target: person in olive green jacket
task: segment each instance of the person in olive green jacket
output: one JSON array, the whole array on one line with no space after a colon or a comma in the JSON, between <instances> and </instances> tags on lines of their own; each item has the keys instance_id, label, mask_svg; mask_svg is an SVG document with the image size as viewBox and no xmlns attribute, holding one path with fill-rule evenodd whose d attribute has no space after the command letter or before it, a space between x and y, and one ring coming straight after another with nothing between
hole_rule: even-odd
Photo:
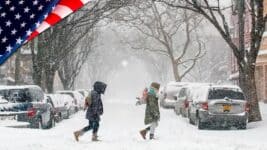
<instances>
[{"instance_id":1,"label":"person in olive green jacket","mask_svg":"<svg viewBox=\"0 0 267 150\"><path fill-rule=\"evenodd\" d=\"M145 138L146 140L146 135L149 130L150 134L150 139L154 139L154 133L157 126L158 126L158 122L160 118L160 114L158 102L158 93L160 86L160 84L155 82L154 81L151 85L147 95L146 100L145 120L144 119L145 125L149 125L150 126L140 131L140 133L144 140Z\"/></svg>"}]
</instances>

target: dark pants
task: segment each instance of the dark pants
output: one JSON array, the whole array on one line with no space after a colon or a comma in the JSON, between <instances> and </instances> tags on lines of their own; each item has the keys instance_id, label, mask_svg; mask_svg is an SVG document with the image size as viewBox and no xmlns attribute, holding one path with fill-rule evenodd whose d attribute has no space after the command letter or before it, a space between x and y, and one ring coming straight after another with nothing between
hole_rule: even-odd
<instances>
[{"instance_id":1,"label":"dark pants","mask_svg":"<svg viewBox=\"0 0 267 150\"><path fill-rule=\"evenodd\" d=\"M99 126L99 121L89 121L89 125L85 127L82 129L84 133L85 132L86 132L92 129L93 130L93 134L96 134L98 132Z\"/></svg>"}]
</instances>

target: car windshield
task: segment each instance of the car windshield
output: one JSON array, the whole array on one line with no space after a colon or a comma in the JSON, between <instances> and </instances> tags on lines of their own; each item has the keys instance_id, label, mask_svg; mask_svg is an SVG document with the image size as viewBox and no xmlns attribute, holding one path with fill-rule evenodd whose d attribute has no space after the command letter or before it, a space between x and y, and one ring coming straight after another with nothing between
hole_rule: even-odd
<instances>
[{"instance_id":1,"label":"car windshield","mask_svg":"<svg viewBox=\"0 0 267 150\"><path fill-rule=\"evenodd\" d=\"M1 91L0 89L0 94L4 99L8 100L9 96L9 90L7 89L2 89Z\"/></svg>"},{"instance_id":2,"label":"car windshield","mask_svg":"<svg viewBox=\"0 0 267 150\"><path fill-rule=\"evenodd\" d=\"M11 91L10 89L9 100L11 102L24 102L31 101L31 98L28 92L25 91L27 90L21 89L12 89Z\"/></svg>"},{"instance_id":3,"label":"car windshield","mask_svg":"<svg viewBox=\"0 0 267 150\"><path fill-rule=\"evenodd\" d=\"M24 88L22 89L13 89L9 90L9 95L8 100L11 102L38 102L43 100L44 95L40 89L34 88Z\"/></svg>"},{"instance_id":4,"label":"car windshield","mask_svg":"<svg viewBox=\"0 0 267 150\"><path fill-rule=\"evenodd\" d=\"M231 90L227 89L214 89L209 91L208 99L210 100L219 99L223 99L227 98L232 99L245 100L245 98L242 92L238 91Z\"/></svg>"}]
</instances>

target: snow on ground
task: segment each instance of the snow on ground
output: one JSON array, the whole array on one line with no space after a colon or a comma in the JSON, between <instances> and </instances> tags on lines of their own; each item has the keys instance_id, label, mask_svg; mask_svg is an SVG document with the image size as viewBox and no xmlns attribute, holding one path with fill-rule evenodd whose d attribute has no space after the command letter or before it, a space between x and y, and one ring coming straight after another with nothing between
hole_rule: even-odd
<instances>
[{"instance_id":1,"label":"snow on ground","mask_svg":"<svg viewBox=\"0 0 267 150\"><path fill-rule=\"evenodd\" d=\"M199 130L194 126L189 124L187 119L182 118L175 115L172 110L167 110L161 109L161 119L160 124L156 133L156 140L151 141L147 140L146 141L141 138L138 131L143 128L144 106L134 106L134 100L132 104L115 102L106 102L105 105L104 115L102 119L99 134L99 135L103 142L91 143L91 133L85 134L80 140L80 142L76 142L73 137L73 131L79 129L87 124L87 122L84 118L85 112L80 112L72 117L72 118L59 123L55 128L48 130L44 130L20 128L14 128L0 127L0 150L60 150L58 149L67 150L108 150L164 150L231 150L267 150L267 141L267 105L261 104L261 107L264 121L250 124L247 130Z\"/></svg>"}]
</instances>

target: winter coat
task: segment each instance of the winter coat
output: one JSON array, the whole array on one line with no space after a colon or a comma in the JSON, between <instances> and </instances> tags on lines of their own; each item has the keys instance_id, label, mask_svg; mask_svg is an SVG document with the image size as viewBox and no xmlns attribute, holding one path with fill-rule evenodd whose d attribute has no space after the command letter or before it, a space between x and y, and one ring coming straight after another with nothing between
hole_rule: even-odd
<instances>
[{"instance_id":1,"label":"winter coat","mask_svg":"<svg viewBox=\"0 0 267 150\"><path fill-rule=\"evenodd\" d=\"M158 97L157 97L155 92L153 88L151 88L148 93L146 101L145 119L144 121L146 125L156 121L159 121L160 117L160 114L158 102Z\"/></svg>"},{"instance_id":2,"label":"winter coat","mask_svg":"<svg viewBox=\"0 0 267 150\"><path fill-rule=\"evenodd\" d=\"M86 118L90 121L100 121L100 117L103 113L103 102L102 104L101 94L104 94L106 88L106 84L101 82L97 82L94 84L94 88L90 93L90 100L91 100L90 104L87 109L86 116Z\"/></svg>"}]
</instances>

